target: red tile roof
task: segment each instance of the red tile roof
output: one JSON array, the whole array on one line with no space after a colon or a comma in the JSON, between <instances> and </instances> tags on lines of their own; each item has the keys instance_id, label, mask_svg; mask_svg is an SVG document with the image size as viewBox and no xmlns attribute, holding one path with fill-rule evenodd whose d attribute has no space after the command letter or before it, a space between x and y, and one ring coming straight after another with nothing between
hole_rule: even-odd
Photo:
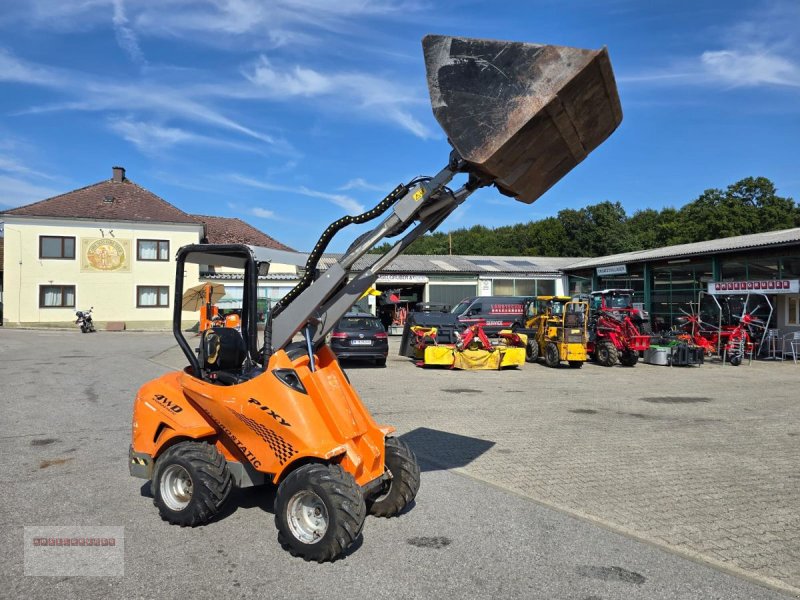
<instances>
[{"instance_id":1,"label":"red tile roof","mask_svg":"<svg viewBox=\"0 0 800 600\"><path fill-rule=\"evenodd\" d=\"M114 221L135 221L181 223L196 223L195 219L158 196L123 177L121 181L107 180L31 204L5 211L0 214L11 215L64 218L84 218Z\"/></svg>"},{"instance_id":2,"label":"red tile roof","mask_svg":"<svg viewBox=\"0 0 800 600\"><path fill-rule=\"evenodd\" d=\"M206 236L209 243L240 243L288 251L294 251L293 249L279 242L273 238L238 218L234 218L200 215L192 215L197 221L206 225Z\"/></svg>"},{"instance_id":3,"label":"red tile roof","mask_svg":"<svg viewBox=\"0 0 800 600\"><path fill-rule=\"evenodd\" d=\"M5 211L0 216L11 215L62 218L69 219L84 218L108 221L134 221L201 224L205 225L207 238L210 243L241 243L289 251L294 250L238 218L232 218L187 214L163 199L126 178L124 168L114 166L112 178L60 195L27 205ZM0 245L0 269L2 269L2 245Z\"/></svg>"}]
</instances>

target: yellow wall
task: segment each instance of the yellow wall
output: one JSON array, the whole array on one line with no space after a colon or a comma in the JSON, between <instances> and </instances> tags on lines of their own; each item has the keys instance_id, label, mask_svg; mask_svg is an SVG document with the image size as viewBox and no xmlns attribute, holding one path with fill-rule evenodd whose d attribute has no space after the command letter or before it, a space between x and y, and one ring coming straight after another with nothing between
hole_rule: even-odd
<instances>
[{"instance_id":1,"label":"yellow wall","mask_svg":"<svg viewBox=\"0 0 800 600\"><path fill-rule=\"evenodd\" d=\"M163 328L171 325L174 297L175 253L181 246L200 241L202 225L186 224L157 224L64 220L5 216L4 320L9 326L44 323L65 325L74 322L76 311L94 307L93 316L96 322L123 321L131 328ZM81 269L82 239L109 237L112 229L115 240L130 240L129 272L89 272ZM75 259L39 259L39 239L40 235L75 236ZM39 308L39 287L52 284L75 285L75 308ZM169 286L169 308L136 308L136 285L152 285ZM169 240L169 261L137 261L137 239ZM199 283L197 265L187 265L184 289ZM184 313L185 320L196 320L196 314Z\"/></svg>"}]
</instances>

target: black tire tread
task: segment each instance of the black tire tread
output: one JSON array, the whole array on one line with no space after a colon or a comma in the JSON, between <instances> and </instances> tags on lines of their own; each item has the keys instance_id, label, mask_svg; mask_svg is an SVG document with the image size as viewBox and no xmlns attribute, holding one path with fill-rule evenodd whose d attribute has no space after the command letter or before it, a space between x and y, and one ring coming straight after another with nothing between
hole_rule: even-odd
<instances>
[{"instance_id":1,"label":"black tire tread","mask_svg":"<svg viewBox=\"0 0 800 600\"><path fill-rule=\"evenodd\" d=\"M382 517L391 517L398 516L408 504L413 501L420 487L420 469L415 456L413 452L405 442L393 437L387 437L385 441L386 465L391 471L393 477L390 483L389 491L382 499L370 502L368 508L370 515Z\"/></svg>"},{"instance_id":2,"label":"black tire tread","mask_svg":"<svg viewBox=\"0 0 800 600\"><path fill-rule=\"evenodd\" d=\"M569 368L578 369L582 368L584 361L568 361Z\"/></svg>"},{"instance_id":3,"label":"black tire tread","mask_svg":"<svg viewBox=\"0 0 800 600\"><path fill-rule=\"evenodd\" d=\"M204 442L186 441L173 446L158 458L153 478L153 499L162 519L172 524L193 527L207 523L217 514L227 498L233 486L233 479L228 469L225 457L211 444ZM193 498L189 505L180 512L173 511L160 501L159 478L160 472L168 465L177 461L188 469L193 479Z\"/></svg>"},{"instance_id":4,"label":"black tire tread","mask_svg":"<svg viewBox=\"0 0 800 600\"><path fill-rule=\"evenodd\" d=\"M560 362L560 355L558 348L556 344L552 342L548 342L545 348L544 359L545 357L545 363L548 367L555 368L559 366Z\"/></svg>"},{"instance_id":5,"label":"black tire tread","mask_svg":"<svg viewBox=\"0 0 800 600\"><path fill-rule=\"evenodd\" d=\"M528 340L526 347L526 362L533 363L537 362L539 354L538 342L531 336Z\"/></svg>"},{"instance_id":6,"label":"black tire tread","mask_svg":"<svg viewBox=\"0 0 800 600\"><path fill-rule=\"evenodd\" d=\"M597 362L602 366L611 367L619 362L619 352L612 342L608 340L600 341L598 345L602 345L607 351L607 360L601 360L602 352L600 348L596 349L595 353L597 358Z\"/></svg>"},{"instance_id":7,"label":"black tire tread","mask_svg":"<svg viewBox=\"0 0 800 600\"><path fill-rule=\"evenodd\" d=\"M301 557L307 561L328 562L340 557L358 538L362 531L366 515L366 508L363 495L353 476L339 465L316 463L312 463L300 467L288 475L280 485L275 500L275 521L278 532L278 542L293 556ZM287 491L295 488L314 487L328 497L322 499L327 504L329 519L328 530L323 538L315 544L307 545L294 539L289 530L284 528L280 516L291 496Z\"/></svg>"}]
</instances>

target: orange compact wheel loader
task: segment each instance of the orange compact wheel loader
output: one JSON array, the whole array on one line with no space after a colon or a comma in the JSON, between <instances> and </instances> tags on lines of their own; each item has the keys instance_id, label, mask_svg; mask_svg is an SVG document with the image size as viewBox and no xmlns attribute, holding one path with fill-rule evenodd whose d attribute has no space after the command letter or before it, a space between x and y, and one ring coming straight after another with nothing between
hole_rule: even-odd
<instances>
[{"instance_id":1,"label":"orange compact wheel loader","mask_svg":"<svg viewBox=\"0 0 800 600\"><path fill-rule=\"evenodd\" d=\"M388 427L375 423L324 341L340 317L375 283L379 272L418 237L433 230L477 188L492 185L521 202L532 203L611 134L621 121L620 105L607 52L554 46L427 35L422 42L433 111L453 147L447 165L432 177L420 177L398 187L372 209L360 215L344 217L328 226L309 256L241 245L188 245L177 252L173 333L188 362L186 367L145 384L135 397L129 472L150 481L156 507L164 521L183 526L199 526L216 517L233 486L277 485L274 509L279 541L292 553L308 560L327 561L341 556L360 536L367 513L387 517L397 515L413 501L420 485L420 471L413 453ZM180 328L184 271L192 264L241 268L244 282L241 328L213 327L202 332L198 349L192 348ZM305 266L300 282L273 307L264 326L263 340L258 340L257 282L273 262ZM316 268L330 239L345 226L380 219L379 224L356 239L336 263L320 274ZM400 238L368 268L351 277L353 263L386 237ZM456 190L447 186L458 175L466 178Z\"/></svg>"}]
</instances>

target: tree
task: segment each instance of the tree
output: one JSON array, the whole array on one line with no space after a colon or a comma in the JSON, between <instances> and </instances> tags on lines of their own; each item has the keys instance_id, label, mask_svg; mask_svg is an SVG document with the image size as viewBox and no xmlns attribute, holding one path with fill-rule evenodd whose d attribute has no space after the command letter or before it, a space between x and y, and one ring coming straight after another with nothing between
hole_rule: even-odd
<instances>
[{"instance_id":1,"label":"tree","mask_svg":"<svg viewBox=\"0 0 800 600\"><path fill-rule=\"evenodd\" d=\"M579 209L563 209L554 217L492 229L482 225L454 230L450 234L439 232L423 236L411 245L408 252L414 254L449 254L452 239L452 253L464 255L533 256L602 256L634 250L646 249L800 226L800 206L793 199L778 196L774 184L765 177L748 177L728 186L725 190L714 188L706 190L697 198L679 209L667 207L659 211L654 209L638 210L629 218L619 202L605 201ZM380 249L387 250L390 244L384 244Z\"/></svg>"}]
</instances>

